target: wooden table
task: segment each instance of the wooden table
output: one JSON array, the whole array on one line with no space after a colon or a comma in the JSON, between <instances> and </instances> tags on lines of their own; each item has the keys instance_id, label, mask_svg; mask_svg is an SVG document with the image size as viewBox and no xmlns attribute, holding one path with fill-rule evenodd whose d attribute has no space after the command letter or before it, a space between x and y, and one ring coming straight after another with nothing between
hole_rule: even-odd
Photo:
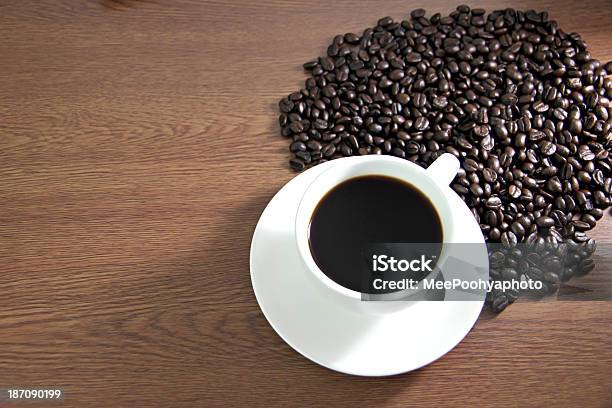
<instances>
[{"instance_id":1,"label":"wooden table","mask_svg":"<svg viewBox=\"0 0 612 408\"><path fill-rule=\"evenodd\" d=\"M258 308L250 285L248 257L251 235L264 205L294 174L287 168L287 142L278 135L277 100L301 86L305 77L300 64L320 54L334 33L364 29L385 14L401 19L413 8L427 4L429 11L450 12L446 1L302 1L26 0L0 2L0 370L0 387L60 386L65 389L64 407L277 406L388 406L610 406L612 368L612 302L575 301L516 304L497 318L485 313L465 340L444 358L416 372L385 379L354 378L319 367L296 353L275 334ZM607 1L473 1L489 10L506 6L547 8L566 31L580 30L595 57L612 60L612 5ZM610 242L611 217L607 214L594 233L596 238Z\"/></svg>"}]
</instances>

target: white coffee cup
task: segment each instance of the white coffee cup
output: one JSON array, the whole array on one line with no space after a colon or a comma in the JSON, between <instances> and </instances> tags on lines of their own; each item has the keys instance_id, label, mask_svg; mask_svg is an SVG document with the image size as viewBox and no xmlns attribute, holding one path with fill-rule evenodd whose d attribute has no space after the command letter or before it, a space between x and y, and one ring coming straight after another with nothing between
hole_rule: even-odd
<instances>
[{"instance_id":1,"label":"white coffee cup","mask_svg":"<svg viewBox=\"0 0 612 408\"><path fill-rule=\"evenodd\" d=\"M449 187L459 168L459 160L451 154L445 153L438 158L426 169L419 166L407 160L385 155L373 155L336 159L330 167L315 178L305 191L298 207L295 228L295 237L299 253L302 260L315 279L325 287L329 294L352 300L362 300L362 293L344 287L334 281L323 273L313 258L309 243L309 232L311 218L318 204L328 192L341 183L350 179L362 176L380 175L395 178L412 185L428 197L439 216L441 221L443 236L443 248L438 263L440 263L447 254L444 249L447 243L461 242L461 231L456 230L453 218L456 214L448 199L448 194L455 194ZM395 303L389 310L404 307L406 302L361 302L365 303ZM375 309L382 306L370 306Z\"/></svg>"}]
</instances>

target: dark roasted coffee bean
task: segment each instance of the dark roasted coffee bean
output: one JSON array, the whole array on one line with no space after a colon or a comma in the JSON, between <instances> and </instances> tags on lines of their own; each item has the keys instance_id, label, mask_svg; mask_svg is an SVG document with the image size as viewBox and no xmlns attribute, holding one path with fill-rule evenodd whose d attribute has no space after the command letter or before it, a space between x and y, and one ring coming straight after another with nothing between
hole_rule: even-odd
<instances>
[{"instance_id":1,"label":"dark roasted coffee bean","mask_svg":"<svg viewBox=\"0 0 612 408\"><path fill-rule=\"evenodd\" d=\"M357 139L354 135L349 135L347 139L350 146L354 149L359 149L359 143Z\"/></svg>"},{"instance_id":2,"label":"dark roasted coffee bean","mask_svg":"<svg viewBox=\"0 0 612 408\"><path fill-rule=\"evenodd\" d=\"M557 273L550 271L546 272L545 271L543 278L546 282L553 284L558 284L560 280L559 276Z\"/></svg>"},{"instance_id":3,"label":"dark roasted coffee bean","mask_svg":"<svg viewBox=\"0 0 612 408\"><path fill-rule=\"evenodd\" d=\"M610 198L606 196L604 192L600 190L597 190L593 192L593 200L596 205L603 207L608 207L610 204ZM591 210L594 208L587 208L587 205L584 206L585 210Z\"/></svg>"},{"instance_id":4,"label":"dark roasted coffee bean","mask_svg":"<svg viewBox=\"0 0 612 408\"><path fill-rule=\"evenodd\" d=\"M526 272L529 277L534 280L539 281L543 280L544 276L544 274L542 270L535 266L533 266L528 269L527 268Z\"/></svg>"},{"instance_id":5,"label":"dark roasted coffee bean","mask_svg":"<svg viewBox=\"0 0 612 408\"><path fill-rule=\"evenodd\" d=\"M521 238L525 235L525 230L524 226L520 223L518 222L514 222L511 227L511 231L520 239Z\"/></svg>"},{"instance_id":6,"label":"dark roasted coffee bean","mask_svg":"<svg viewBox=\"0 0 612 408\"><path fill-rule=\"evenodd\" d=\"M466 159L463 164L464 169L469 172L475 172L477 171L479 167L477 162L475 160L471 159Z\"/></svg>"},{"instance_id":7,"label":"dark roasted coffee bean","mask_svg":"<svg viewBox=\"0 0 612 408\"><path fill-rule=\"evenodd\" d=\"M542 216L535 219L535 222L539 227L544 228L548 228L553 226L554 222L553 218L546 216Z\"/></svg>"},{"instance_id":8,"label":"dark roasted coffee bean","mask_svg":"<svg viewBox=\"0 0 612 408\"><path fill-rule=\"evenodd\" d=\"M498 242L500 240L501 236L501 232L498 228L494 227L489 231L489 236L490 240L494 242Z\"/></svg>"},{"instance_id":9,"label":"dark roasted coffee bean","mask_svg":"<svg viewBox=\"0 0 612 408\"><path fill-rule=\"evenodd\" d=\"M518 242L517 236L512 232L511 231L507 231L501 234L501 243L502 243L504 247L509 248L516 246Z\"/></svg>"},{"instance_id":10,"label":"dark roasted coffee bean","mask_svg":"<svg viewBox=\"0 0 612 408\"><path fill-rule=\"evenodd\" d=\"M582 131L582 124L580 120L578 119L571 119L569 125L569 129L572 133L576 134L580 134Z\"/></svg>"},{"instance_id":11,"label":"dark roasted coffee bean","mask_svg":"<svg viewBox=\"0 0 612 408\"><path fill-rule=\"evenodd\" d=\"M372 133L376 134L382 132L383 129L381 125L377 123L372 123L371 125L370 123L368 130Z\"/></svg>"},{"instance_id":12,"label":"dark roasted coffee bean","mask_svg":"<svg viewBox=\"0 0 612 408\"><path fill-rule=\"evenodd\" d=\"M494 146L495 143L493 138L489 135L483 137L480 143L481 147L486 151L490 151Z\"/></svg>"},{"instance_id":13,"label":"dark roasted coffee bean","mask_svg":"<svg viewBox=\"0 0 612 408\"><path fill-rule=\"evenodd\" d=\"M505 309L509 304L509 300L506 295L502 293L502 294L497 295L493 300L491 304L491 308L493 312L498 313L499 313Z\"/></svg>"},{"instance_id":14,"label":"dark roasted coffee bean","mask_svg":"<svg viewBox=\"0 0 612 408\"><path fill-rule=\"evenodd\" d=\"M306 144L300 141L296 141L290 145L290 150L295 153L296 152L308 150Z\"/></svg>"},{"instance_id":15,"label":"dark roasted coffee bean","mask_svg":"<svg viewBox=\"0 0 612 408\"><path fill-rule=\"evenodd\" d=\"M328 125L328 121L322 119L318 119L314 121L313 126L315 129L322 130L327 129Z\"/></svg>"},{"instance_id":16,"label":"dark roasted coffee bean","mask_svg":"<svg viewBox=\"0 0 612 408\"><path fill-rule=\"evenodd\" d=\"M554 154L556 151L556 145L552 142L548 141L544 141L540 146L540 150L542 154L546 156L550 156Z\"/></svg>"},{"instance_id":17,"label":"dark roasted coffee bean","mask_svg":"<svg viewBox=\"0 0 612 408\"><path fill-rule=\"evenodd\" d=\"M483 195L484 193L484 191L481 186L475 183L470 186L470 190L472 194L476 197L479 197Z\"/></svg>"},{"instance_id":18,"label":"dark roasted coffee bean","mask_svg":"<svg viewBox=\"0 0 612 408\"><path fill-rule=\"evenodd\" d=\"M579 274L582 275L586 274L590 272L595 268L595 264L593 260L594 259L585 259L579 263L578 268Z\"/></svg>"},{"instance_id":19,"label":"dark roasted coffee bean","mask_svg":"<svg viewBox=\"0 0 612 408\"><path fill-rule=\"evenodd\" d=\"M336 146L330 143L324 146L321 151L324 156L327 157L331 157L336 151Z\"/></svg>"},{"instance_id":20,"label":"dark roasted coffee bean","mask_svg":"<svg viewBox=\"0 0 612 408\"><path fill-rule=\"evenodd\" d=\"M490 168L484 168L482 172L483 172L483 176L486 182L487 181L489 183L494 183L497 179L497 172L494 170Z\"/></svg>"},{"instance_id":21,"label":"dark roasted coffee bean","mask_svg":"<svg viewBox=\"0 0 612 408\"><path fill-rule=\"evenodd\" d=\"M508 193L510 197L515 198L515 199L520 197L521 195L521 190L517 185L513 184L508 187Z\"/></svg>"},{"instance_id":22,"label":"dark roasted coffee bean","mask_svg":"<svg viewBox=\"0 0 612 408\"><path fill-rule=\"evenodd\" d=\"M602 218L604 213L602 209L598 208L594 208L588 213L596 220L598 220Z\"/></svg>"},{"instance_id":23,"label":"dark roasted coffee bean","mask_svg":"<svg viewBox=\"0 0 612 408\"><path fill-rule=\"evenodd\" d=\"M315 151L317 151L321 150L322 146L319 142L315 140L310 140L312 141L308 141L307 144L308 149Z\"/></svg>"},{"instance_id":24,"label":"dark roasted coffee bean","mask_svg":"<svg viewBox=\"0 0 612 408\"><path fill-rule=\"evenodd\" d=\"M584 221L578 220L573 220L572 223L576 231L586 231L591 229L592 227L590 224Z\"/></svg>"},{"instance_id":25,"label":"dark roasted coffee bean","mask_svg":"<svg viewBox=\"0 0 612 408\"><path fill-rule=\"evenodd\" d=\"M589 239L589 240L585 242L584 247L585 252L589 255L591 255L595 252L596 248L596 243L594 239Z\"/></svg>"},{"instance_id":26,"label":"dark roasted coffee bean","mask_svg":"<svg viewBox=\"0 0 612 408\"><path fill-rule=\"evenodd\" d=\"M290 160L290 165L292 169L299 171L303 170L305 167L305 165L303 161L299 159L295 158Z\"/></svg>"},{"instance_id":27,"label":"dark roasted coffee bean","mask_svg":"<svg viewBox=\"0 0 612 408\"><path fill-rule=\"evenodd\" d=\"M311 163L312 159L311 153L303 151L299 151L295 153L295 155L296 157L301 160L306 164L307 164Z\"/></svg>"},{"instance_id":28,"label":"dark roasted coffee bean","mask_svg":"<svg viewBox=\"0 0 612 408\"><path fill-rule=\"evenodd\" d=\"M343 143L340 146L340 148L342 155L347 156L351 156L353 153L352 149L347 145Z\"/></svg>"},{"instance_id":29,"label":"dark roasted coffee bean","mask_svg":"<svg viewBox=\"0 0 612 408\"><path fill-rule=\"evenodd\" d=\"M304 131L305 129L304 124L300 121L296 121L292 123L291 122L290 128L293 133L300 133Z\"/></svg>"},{"instance_id":30,"label":"dark roasted coffee bean","mask_svg":"<svg viewBox=\"0 0 612 408\"><path fill-rule=\"evenodd\" d=\"M439 109L443 109L448 105L448 101L446 97L442 96L438 96L433 99L432 104L435 108Z\"/></svg>"},{"instance_id":31,"label":"dark roasted coffee bean","mask_svg":"<svg viewBox=\"0 0 612 408\"><path fill-rule=\"evenodd\" d=\"M485 204L487 208L494 209L500 208L502 206L502 202L500 198L498 197L489 197L491 198L487 199Z\"/></svg>"},{"instance_id":32,"label":"dark roasted coffee bean","mask_svg":"<svg viewBox=\"0 0 612 408\"><path fill-rule=\"evenodd\" d=\"M422 60L422 56L419 54L414 52L410 52L406 54L405 53L404 57L407 62L412 63L417 63L421 61Z\"/></svg>"},{"instance_id":33,"label":"dark roasted coffee bean","mask_svg":"<svg viewBox=\"0 0 612 408\"><path fill-rule=\"evenodd\" d=\"M546 181L546 189L552 193L561 193L563 190L562 185L558 177L555 176Z\"/></svg>"},{"instance_id":34,"label":"dark roasted coffee bean","mask_svg":"<svg viewBox=\"0 0 612 408\"><path fill-rule=\"evenodd\" d=\"M504 265L505 258L505 254L503 252L499 251L493 251L489 257L491 267L495 268L500 267Z\"/></svg>"},{"instance_id":35,"label":"dark roasted coffee bean","mask_svg":"<svg viewBox=\"0 0 612 408\"><path fill-rule=\"evenodd\" d=\"M574 237L573 237L576 242L584 242L588 240L588 239L587 235L583 232L579 231L577 231L573 233Z\"/></svg>"},{"instance_id":36,"label":"dark roasted coffee bean","mask_svg":"<svg viewBox=\"0 0 612 408\"><path fill-rule=\"evenodd\" d=\"M502 278L506 280L514 280L518 279L519 275L517 271L515 269L511 268L503 268L501 274Z\"/></svg>"},{"instance_id":37,"label":"dark roasted coffee bean","mask_svg":"<svg viewBox=\"0 0 612 408\"><path fill-rule=\"evenodd\" d=\"M425 16L426 12L425 10L421 8L414 9L410 14L412 18L412 19L417 20Z\"/></svg>"},{"instance_id":38,"label":"dark roasted coffee bean","mask_svg":"<svg viewBox=\"0 0 612 408\"><path fill-rule=\"evenodd\" d=\"M490 134L490 127L487 125L478 125L473 128L473 131L476 136L480 138L484 138Z\"/></svg>"},{"instance_id":39,"label":"dark roasted coffee bean","mask_svg":"<svg viewBox=\"0 0 612 408\"><path fill-rule=\"evenodd\" d=\"M357 35L353 33L346 33L344 36L344 41L347 43L351 44L355 44L359 42L360 41L360 37Z\"/></svg>"},{"instance_id":40,"label":"dark roasted coffee bean","mask_svg":"<svg viewBox=\"0 0 612 408\"><path fill-rule=\"evenodd\" d=\"M422 131L428 128L429 124L429 122L426 117L421 116L416 119L413 126L414 126L415 129L419 131Z\"/></svg>"}]
</instances>

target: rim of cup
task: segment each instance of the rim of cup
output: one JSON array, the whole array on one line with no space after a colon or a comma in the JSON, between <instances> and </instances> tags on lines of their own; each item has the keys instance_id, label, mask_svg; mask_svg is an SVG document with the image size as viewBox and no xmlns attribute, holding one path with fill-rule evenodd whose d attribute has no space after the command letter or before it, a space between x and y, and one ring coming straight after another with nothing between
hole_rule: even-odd
<instances>
[{"instance_id":1,"label":"rim of cup","mask_svg":"<svg viewBox=\"0 0 612 408\"><path fill-rule=\"evenodd\" d=\"M362 299L362 292L352 290L340 285L329 277L319 268L312 254L309 241L310 223L314 212L321 200L335 187L345 181L362 176L373 176L380 175L395 178L414 187L428 198L436 212L440 218L442 227L442 249L438 263L444 259L444 244L453 241L455 233L452 226L452 209L448 202L444 188L449 186L445 182L451 180L455 175L458 168L458 161L453 155L452 159L443 154L426 169L407 160L387 155L376 155L349 157L335 160L334 164L317 176L307 187L298 205L295 222L296 241L301 260L305 263L309 271L313 273L318 280L337 293L355 299ZM442 175L443 179L437 180L439 167L447 167L446 175ZM436 171L427 171L437 167ZM441 165L435 165L440 160ZM453 176L449 174L454 170Z\"/></svg>"}]
</instances>

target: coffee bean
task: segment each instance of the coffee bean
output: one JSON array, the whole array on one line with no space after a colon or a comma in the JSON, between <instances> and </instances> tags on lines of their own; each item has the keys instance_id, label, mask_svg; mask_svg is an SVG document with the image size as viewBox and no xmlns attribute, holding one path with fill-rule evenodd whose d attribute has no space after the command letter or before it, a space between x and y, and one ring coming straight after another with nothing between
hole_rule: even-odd
<instances>
[{"instance_id":1,"label":"coffee bean","mask_svg":"<svg viewBox=\"0 0 612 408\"><path fill-rule=\"evenodd\" d=\"M580 120L578 119L571 119L569 125L569 131L575 134L580 134L582 131L582 124Z\"/></svg>"},{"instance_id":2,"label":"coffee bean","mask_svg":"<svg viewBox=\"0 0 612 408\"><path fill-rule=\"evenodd\" d=\"M502 206L502 202L500 198L498 197L491 197L487 199L485 203L486 208L492 209L496 209L501 207Z\"/></svg>"},{"instance_id":3,"label":"coffee bean","mask_svg":"<svg viewBox=\"0 0 612 408\"><path fill-rule=\"evenodd\" d=\"M476 197L479 197L483 195L484 194L484 190L482 188L479 184L474 183L470 186L470 190L472 194Z\"/></svg>"},{"instance_id":4,"label":"coffee bean","mask_svg":"<svg viewBox=\"0 0 612 408\"><path fill-rule=\"evenodd\" d=\"M308 152L303 151L299 151L295 153L296 158L297 158L303 161L306 165L310 163L312 161L312 157L310 153Z\"/></svg>"},{"instance_id":5,"label":"coffee bean","mask_svg":"<svg viewBox=\"0 0 612 408\"><path fill-rule=\"evenodd\" d=\"M392 149L392 153L393 155L401 158L405 158L405 154L404 150L398 147L396 147Z\"/></svg>"},{"instance_id":6,"label":"coffee bean","mask_svg":"<svg viewBox=\"0 0 612 408\"><path fill-rule=\"evenodd\" d=\"M499 313L505 309L509 304L509 300L507 296L506 295L502 293L503 294L496 295L493 300L491 304L491 308L493 312L498 313Z\"/></svg>"},{"instance_id":7,"label":"coffee bean","mask_svg":"<svg viewBox=\"0 0 612 408\"><path fill-rule=\"evenodd\" d=\"M596 243L594 239L589 239L589 240L585 242L584 247L585 252L589 255L591 255L595 252L596 248Z\"/></svg>"},{"instance_id":8,"label":"coffee bean","mask_svg":"<svg viewBox=\"0 0 612 408\"><path fill-rule=\"evenodd\" d=\"M576 231L586 231L591 229L592 227L590 224L584 221L578 220L573 220L572 223Z\"/></svg>"},{"instance_id":9,"label":"coffee bean","mask_svg":"<svg viewBox=\"0 0 612 408\"><path fill-rule=\"evenodd\" d=\"M517 236L512 232L511 231L507 231L501 234L501 242L504 247L508 248L516 246L518 242Z\"/></svg>"},{"instance_id":10,"label":"coffee bean","mask_svg":"<svg viewBox=\"0 0 612 408\"><path fill-rule=\"evenodd\" d=\"M374 123L370 124L368 129L370 132L375 134L378 133L382 132L383 129L381 125L377 123Z\"/></svg>"},{"instance_id":11,"label":"coffee bean","mask_svg":"<svg viewBox=\"0 0 612 408\"><path fill-rule=\"evenodd\" d=\"M530 267L526 270L527 275L532 279L538 281L540 281L544 279L544 275L543 271L538 268L534 266Z\"/></svg>"},{"instance_id":12,"label":"coffee bean","mask_svg":"<svg viewBox=\"0 0 612 408\"><path fill-rule=\"evenodd\" d=\"M546 181L546 186L545 184L546 189L552 193L561 193L563 190L561 182L558 177L555 176Z\"/></svg>"},{"instance_id":13,"label":"coffee bean","mask_svg":"<svg viewBox=\"0 0 612 408\"><path fill-rule=\"evenodd\" d=\"M540 113L545 112L549 109L549 106L542 101L537 101L533 103L532 107L533 111Z\"/></svg>"},{"instance_id":14,"label":"coffee bean","mask_svg":"<svg viewBox=\"0 0 612 408\"><path fill-rule=\"evenodd\" d=\"M588 238L586 234L584 232L580 231L575 231L573 235L573 239L577 242L584 242L588 240Z\"/></svg>"},{"instance_id":15,"label":"coffee bean","mask_svg":"<svg viewBox=\"0 0 612 408\"><path fill-rule=\"evenodd\" d=\"M341 144L340 145L340 150L343 156L351 156L353 153L352 149L347 145L343 143Z\"/></svg>"},{"instance_id":16,"label":"coffee bean","mask_svg":"<svg viewBox=\"0 0 612 408\"><path fill-rule=\"evenodd\" d=\"M540 150L542 154L546 156L550 156L554 154L555 153L557 149L555 144L549 141L544 141L540 146Z\"/></svg>"},{"instance_id":17,"label":"coffee bean","mask_svg":"<svg viewBox=\"0 0 612 408\"><path fill-rule=\"evenodd\" d=\"M429 127L429 123L428 119L422 116L416 119L414 123L414 128L419 131L422 131Z\"/></svg>"},{"instance_id":18,"label":"coffee bean","mask_svg":"<svg viewBox=\"0 0 612 408\"><path fill-rule=\"evenodd\" d=\"M464 169L469 172L475 172L477 171L479 167L477 162L475 160L471 159L466 159L463 164Z\"/></svg>"},{"instance_id":19,"label":"coffee bean","mask_svg":"<svg viewBox=\"0 0 612 408\"><path fill-rule=\"evenodd\" d=\"M300 121L296 121L291 123L290 128L293 133L300 133L304 131L305 129L305 128L304 124Z\"/></svg>"},{"instance_id":20,"label":"coffee bean","mask_svg":"<svg viewBox=\"0 0 612 408\"><path fill-rule=\"evenodd\" d=\"M327 129L328 125L328 121L322 119L318 119L314 121L313 126L315 129L322 130Z\"/></svg>"},{"instance_id":21,"label":"coffee bean","mask_svg":"<svg viewBox=\"0 0 612 408\"><path fill-rule=\"evenodd\" d=\"M594 259L587 259L580 262L577 269L579 270L579 274L582 275L586 274L590 272L595 268L595 264L593 260Z\"/></svg>"},{"instance_id":22,"label":"coffee bean","mask_svg":"<svg viewBox=\"0 0 612 408\"><path fill-rule=\"evenodd\" d=\"M504 265L505 257L505 256L504 252L496 250L489 255L490 266L494 268L500 267Z\"/></svg>"},{"instance_id":23,"label":"coffee bean","mask_svg":"<svg viewBox=\"0 0 612 408\"><path fill-rule=\"evenodd\" d=\"M421 8L417 8L410 13L412 19L417 20L425 16L426 11L425 10Z\"/></svg>"},{"instance_id":24,"label":"coffee bean","mask_svg":"<svg viewBox=\"0 0 612 408\"><path fill-rule=\"evenodd\" d=\"M397 81L401 80L404 76L405 75L403 70L401 69L395 69L389 73L389 79L394 80L392 81Z\"/></svg>"},{"instance_id":25,"label":"coffee bean","mask_svg":"<svg viewBox=\"0 0 612 408\"><path fill-rule=\"evenodd\" d=\"M332 71L335 67L334 62L330 57L326 56L320 59L320 63L323 69L327 71Z\"/></svg>"},{"instance_id":26,"label":"coffee bean","mask_svg":"<svg viewBox=\"0 0 612 408\"><path fill-rule=\"evenodd\" d=\"M610 204L610 199L604 192L600 190L597 190L593 192L593 199L594 203L598 206L604 207L608 207ZM592 208L587 208L586 204L584 207L587 210L592 210Z\"/></svg>"},{"instance_id":27,"label":"coffee bean","mask_svg":"<svg viewBox=\"0 0 612 408\"><path fill-rule=\"evenodd\" d=\"M439 109L443 109L448 105L448 101L446 97L442 96L438 96L433 99L432 104L435 108Z\"/></svg>"},{"instance_id":28,"label":"coffee bean","mask_svg":"<svg viewBox=\"0 0 612 408\"><path fill-rule=\"evenodd\" d=\"M409 103L410 99L409 95L405 93L399 93L396 97L397 101L405 105Z\"/></svg>"},{"instance_id":29,"label":"coffee bean","mask_svg":"<svg viewBox=\"0 0 612 408\"><path fill-rule=\"evenodd\" d=\"M482 172L483 172L483 176L486 182L487 181L489 183L494 183L497 179L497 173L494 169L488 168L484 168Z\"/></svg>"},{"instance_id":30,"label":"coffee bean","mask_svg":"<svg viewBox=\"0 0 612 408\"><path fill-rule=\"evenodd\" d=\"M385 27L393 23L393 19L391 17L387 16L378 20L378 25L382 27Z\"/></svg>"},{"instance_id":31,"label":"coffee bean","mask_svg":"<svg viewBox=\"0 0 612 408\"><path fill-rule=\"evenodd\" d=\"M324 146L321 151L324 156L327 157L332 157L336 150L336 146L330 143Z\"/></svg>"},{"instance_id":32,"label":"coffee bean","mask_svg":"<svg viewBox=\"0 0 612 408\"><path fill-rule=\"evenodd\" d=\"M321 150L322 146L319 142L315 140L310 140L312 141L308 141L307 144L308 149L315 151L317 151Z\"/></svg>"},{"instance_id":33,"label":"coffee bean","mask_svg":"<svg viewBox=\"0 0 612 408\"><path fill-rule=\"evenodd\" d=\"M360 37L356 34L352 33L346 33L344 36L344 41L347 43L351 44L355 44L359 42L360 41Z\"/></svg>"},{"instance_id":34,"label":"coffee bean","mask_svg":"<svg viewBox=\"0 0 612 408\"><path fill-rule=\"evenodd\" d=\"M513 198L519 198L521 194L521 190L517 185L513 184L508 187L508 194Z\"/></svg>"},{"instance_id":35,"label":"coffee bean","mask_svg":"<svg viewBox=\"0 0 612 408\"><path fill-rule=\"evenodd\" d=\"M486 151L490 151L494 146L494 140L490 135L486 135L488 136L483 137L480 143L481 147Z\"/></svg>"},{"instance_id":36,"label":"coffee bean","mask_svg":"<svg viewBox=\"0 0 612 408\"><path fill-rule=\"evenodd\" d=\"M558 284L560 281L559 275L557 273L550 271L544 273L543 278L546 282L553 284Z\"/></svg>"},{"instance_id":37,"label":"coffee bean","mask_svg":"<svg viewBox=\"0 0 612 408\"><path fill-rule=\"evenodd\" d=\"M503 268L501 272L501 277L506 280L514 280L518 279L519 275L517 271L513 268Z\"/></svg>"},{"instance_id":38,"label":"coffee bean","mask_svg":"<svg viewBox=\"0 0 612 408\"><path fill-rule=\"evenodd\" d=\"M473 131L476 136L480 138L484 138L490 134L490 127L487 125L478 125L473 128Z\"/></svg>"},{"instance_id":39,"label":"coffee bean","mask_svg":"<svg viewBox=\"0 0 612 408\"><path fill-rule=\"evenodd\" d=\"M587 147L589 146L582 145L580 150L579 148L579 156L582 160L586 161L590 161L594 159L595 159L595 154Z\"/></svg>"},{"instance_id":40,"label":"coffee bean","mask_svg":"<svg viewBox=\"0 0 612 408\"><path fill-rule=\"evenodd\" d=\"M519 238L523 237L525 234L525 228L522 224L518 222L514 222L511 227L511 231Z\"/></svg>"},{"instance_id":41,"label":"coffee bean","mask_svg":"<svg viewBox=\"0 0 612 408\"><path fill-rule=\"evenodd\" d=\"M516 104L518 101L518 97L514 94L512 94L508 93L501 96L500 99L501 102L506 105L516 105Z\"/></svg>"},{"instance_id":42,"label":"coffee bean","mask_svg":"<svg viewBox=\"0 0 612 408\"><path fill-rule=\"evenodd\" d=\"M542 216L535 219L535 222L539 227L544 228L548 228L553 226L554 222L553 218L546 216Z\"/></svg>"},{"instance_id":43,"label":"coffee bean","mask_svg":"<svg viewBox=\"0 0 612 408\"><path fill-rule=\"evenodd\" d=\"M405 60L411 63L417 63L421 61L423 59L422 58L421 54L413 52L410 52L404 55Z\"/></svg>"},{"instance_id":44,"label":"coffee bean","mask_svg":"<svg viewBox=\"0 0 612 408\"><path fill-rule=\"evenodd\" d=\"M296 141L290 145L290 148L291 152L307 151L307 147L306 144L300 141Z\"/></svg>"},{"instance_id":45,"label":"coffee bean","mask_svg":"<svg viewBox=\"0 0 612 408\"><path fill-rule=\"evenodd\" d=\"M303 170L305 168L305 164L302 160L295 158L290 160L290 164L292 169L299 171Z\"/></svg>"}]
</instances>

